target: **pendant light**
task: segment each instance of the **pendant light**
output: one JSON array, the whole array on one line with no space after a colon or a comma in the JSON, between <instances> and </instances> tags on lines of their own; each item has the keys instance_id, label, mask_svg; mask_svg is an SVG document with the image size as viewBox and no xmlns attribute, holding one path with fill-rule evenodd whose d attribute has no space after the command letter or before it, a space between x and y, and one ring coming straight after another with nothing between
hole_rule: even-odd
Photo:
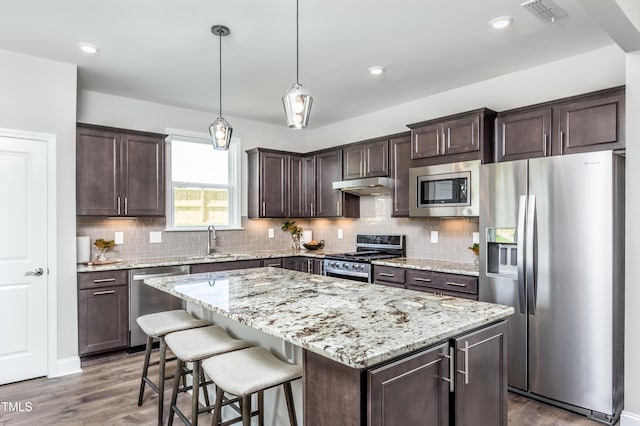
<instances>
[{"instance_id":1,"label":"pendant light","mask_svg":"<svg viewBox=\"0 0 640 426\"><path fill-rule=\"evenodd\" d=\"M227 27L222 25L215 25L211 27L211 32L219 37L219 117L209 126L209 130L212 140L213 148L216 150L228 150L231 140L232 132L233 130L229 123L222 117L222 37L228 36L231 30Z\"/></svg>"},{"instance_id":2,"label":"pendant light","mask_svg":"<svg viewBox=\"0 0 640 426\"><path fill-rule=\"evenodd\" d=\"M299 25L298 0L296 0L296 83L292 85L282 98L283 103L286 116L287 126L291 128L298 129L306 128L308 124L313 99L310 92L299 83Z\"/></svg>"}]
</instances>

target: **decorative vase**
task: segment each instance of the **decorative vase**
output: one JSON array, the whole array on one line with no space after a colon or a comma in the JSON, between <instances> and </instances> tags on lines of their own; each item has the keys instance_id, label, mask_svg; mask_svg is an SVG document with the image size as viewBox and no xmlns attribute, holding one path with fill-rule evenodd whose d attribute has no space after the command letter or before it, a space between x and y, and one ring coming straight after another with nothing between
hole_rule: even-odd
<instances>
[{"instance_id":1,"label":"decorative vase","mask_svg":"<svg viewBox=\"0 0 640 426\"><path fill-rule=\"evenodd\" d=\"M479 255L475 255L473 259L473 265L477 267L479 267L480 262L479 259Z\"/></svg>"},{"instance_id":2,"label":"decorative vase","mask_svg":"<svg viewBox=\"0 0 640 426\"><path fill-rule=\"evenodd\" d=\"M107 248L101 248L96 256L96 260L101 261L106 261L107 259Z\"/></svg>"},{"instance_id":3,"label":"decorative vase","mask_svg":"<svg viewBox=\"0 0 640 426\"><path fill-rule=\"evenodd\" d=\"M291 246L290 246L292 251L295 252L299 252L300 250L300 235L298 234L293 234L291 235L292 239Z\"/></svg>"}]
</instances>

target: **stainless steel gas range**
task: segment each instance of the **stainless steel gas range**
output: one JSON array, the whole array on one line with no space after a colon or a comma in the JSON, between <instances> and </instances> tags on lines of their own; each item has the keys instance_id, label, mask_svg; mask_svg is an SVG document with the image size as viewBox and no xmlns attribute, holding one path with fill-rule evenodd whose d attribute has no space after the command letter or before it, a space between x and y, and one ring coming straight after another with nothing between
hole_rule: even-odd
<instances>
[{"instance_id":1,"label":"stainless steel gas range","mask_svg":"<svg viewBox=\"0 0 640 426\"><path fill-rule=\"evenodd\" d=\"M370 261L375 260L399 257L405 257L405 235L367 234L357 234L356 239L356 252L327 255L324 260L324 275L355 280L365 282L371 283L373 274Z\"/></svg>"}]
</instances>

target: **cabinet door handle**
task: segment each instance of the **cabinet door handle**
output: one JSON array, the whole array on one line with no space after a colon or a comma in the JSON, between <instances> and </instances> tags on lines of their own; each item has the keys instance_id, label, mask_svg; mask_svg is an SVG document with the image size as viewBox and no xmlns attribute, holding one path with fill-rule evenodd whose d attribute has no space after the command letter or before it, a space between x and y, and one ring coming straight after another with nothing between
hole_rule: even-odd
<instances>
[{"instance_id":1,"label":"cabinet door handle","mask_svg":"<svg viewBox=\"0 0 640 426\"><path fill-rule=\"evenodd\" d=\"M455 384L455 380L454 376L455 374L454 351L454 347L449 347L449 354L442 354L442 357L447 359L449 363L449 378L442 377L443 380L449 383L449 391L454 393Z\"/></svg>"},{"instance_id":2,"label":"cabinet door handle","mask_svg":"<svg viewBox=\"0 0 640 426\"><path fill-rule=\"evenodd\" d=\"M431 282L431 279L416 277L412 278L416 281L421 282Z\"/></svg>"},{"instance_id":3,"label":"cabinet door handle","mask_svg":"<svg viewBox=\"0 0 640 426\"><path fill-rule=\"evenodd\" d=\"M116 278L109 278L105 279L101 279L93 280L93 283L98 283L115 282L116 280Z\"/></svg>"},{"instance_id":4,"label":"cabinet door handle","mask_svg":"<svg viewBox=\"0 0 640 426\"><path fill-rule=\"evenodd\" d=\"M543 137L543 152L544 156L548 156L549 155L548 150L548 135L545 133Z\"/></svg>"},{"instance_id":5,"label":"cabinet door handle","mask_svg":"<svg viewBox=\"0 0 640 426\"><path fill-rule=\"evenodd\" d=\"M94 292L93 294L94 296L101 295L114 294L115 292L115 290L109 290L111 291L106 291Z\"/></svg>"},{"instance_id":6,"label":"cabinet door handle","mask_svg":"<svg viewBox=\"0 0 640 426\"><path fill-rule=\"evenodd\" d=\"M314 211L314 204L312 203L310 203L311 207L311 215L312 217L315 216Z\"/></svg>"},{"instance_id":7,"label":"cabinet door handle","mask_svg":"<svg viewBox=\"0 0 640 426\"><path fill-rule=\"evenodd\" d=\"M447 142L446 147L449 148L450 148L450 129L448 126L447 131ZM443 155L445 150L444 147L444 142L443 144ZM472 145L473 143L473 138L472 140ZM473 136L473 131L472 134Z\"/></svg>"},{"instance_id":8,"label":"cabinet door handle","mask_svg":"<svg viewBox=\"0 0 640 426\"><path fill-rule=\"evenodd\" d=\"M395 277L395 274L393 274L381 272L382 273L379 273L380 276L389 277Z\"/></svg>"},{"instance_id":9,"label":"cabinet door handle","mask_svg":"<svg viewBox=\"0 0 640 426\"><path fill-rule=\"evenodd\" d=\"M128 197L124 197L124 215L127 216L128 214Z\"/></svg>"},{"instance_id":10,"label":"cabinet door handle","mask_svg":"<svg viewBox=\"0 0 640 426\"><path fill-rule=\"evenodd\" d=\"M268 264L265 266L272 267L281 267L281 264L279 263L274 263L272 264Z\"/></svg>"},{"instance_id":11,"label":"cabinet door handle","mask_svg":"<svg viewBox=\"0 0 640 426\"><path fill-rule=\"evenodd\" d=\"M464 383L467 384L469 383L469 345L468 341L465 341L464 348L459 350L464 353L464 370L457 370L458 372L459 373L464 375L465 379L464 378Z\"/></svg>"},{"instance_id":12,"label":"cabinet door handle","mask_svg":"<svg viewBox=\"0 0 640 426\"><path fill-rule=\"evenodd\" d=\"M440 138L439 136L440 132L438 129L436 132L436 143L437 155L440 155Z\"/></svg>"},{"instance_id":13,"label":"cabinet door handle","mask_svg":"<svg viewBox=\"0 0 640 426\"><path fill-rule=\"evenodd\" d=\"M121 198L119 197L117 197L117 215L121 215Z\"/></svg>"},{"instance_id":14,"label":"cabinet door handle","mask_svg":"<svg viewBox=\"0 0 640 426\"><path fill-rule=\"evenodd\" d=\"M262 215L263 217L267 214L265 213L266 209L265 203L263 200L262 205Z\"/></svg>"},{"instance_id":15,"label":"cabinet door handle","mask_svg":"<svg viewBox=\"0 0 640 426\"><path fill-rule=\"evenodd\" d=\"M455 286L460 287L467 287L467 284L452 282L446 282L447 285Z\"/></svg>"},{"instance_id":16,"label":"cabinet door handle","mask_svg":"<svg viewBox=\"0 0 640 426\"><path fill-rule=\"evenodd\" d=\"M337 210L337 215L341 215L340 205L340 201L338 201L336 202Z\"/></svg>"},{"instance_id":17,"label":"cabinet door handle","mask_svg":"<svg viewBox=\"0 0 640 426\"><path fill-rule=\"evenodd\" d=\"M563 149L564 141L564 133L562 130L560 133L560 155L563 155L564 147Z\"/></svg>"}]
</instances>

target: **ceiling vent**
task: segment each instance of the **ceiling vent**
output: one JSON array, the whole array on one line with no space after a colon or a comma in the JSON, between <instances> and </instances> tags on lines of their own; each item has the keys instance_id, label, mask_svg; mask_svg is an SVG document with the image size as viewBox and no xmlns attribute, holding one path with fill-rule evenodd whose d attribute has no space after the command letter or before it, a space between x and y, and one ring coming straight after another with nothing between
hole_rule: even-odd
<instances>
[{"instance_id":1,"label":"ceiling vent","mask_svg":"<svg viewBox=\"0 0 640 426\"><path fill-rule=\"evenodd\" d=\"M534 15L539 19L546 23L553 23L558 19L567 16L567 13L563 10L551 0L529 0L521 4L528 11Z\"/></svg>"}]
</instances>

